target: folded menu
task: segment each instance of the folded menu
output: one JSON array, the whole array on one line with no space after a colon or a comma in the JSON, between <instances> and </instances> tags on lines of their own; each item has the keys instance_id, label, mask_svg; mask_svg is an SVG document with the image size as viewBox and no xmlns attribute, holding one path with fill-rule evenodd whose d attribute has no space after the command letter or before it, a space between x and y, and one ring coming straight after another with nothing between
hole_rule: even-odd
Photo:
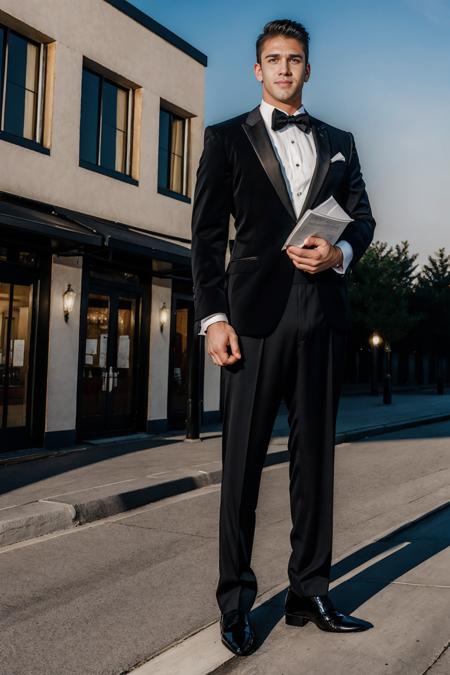
<instances>
[{"instance_id":1,"label":"folded menu","mask_svg":"<svg viewBox=\"0 0 450 675\"><path fill-rule=\"evenodd\" d=\"M307 209L299 221L286 240L282 248L283 251L288 245L302 246L304 241L308 236L312 235L321 237L327 240L332 244L336 243L344 229L352 220L336 201L332 195L328 199L313 209Z\"/></svg>"}]
</instances>

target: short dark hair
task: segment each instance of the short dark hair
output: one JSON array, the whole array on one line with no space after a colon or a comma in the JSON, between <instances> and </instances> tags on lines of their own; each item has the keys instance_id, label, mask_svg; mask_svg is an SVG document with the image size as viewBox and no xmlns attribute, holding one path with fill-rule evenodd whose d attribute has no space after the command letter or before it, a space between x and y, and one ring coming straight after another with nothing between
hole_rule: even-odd
<instances>
[{"instance_id":1,"label":"short dark hair","mask_svg":"<svg viewBox=\"0 0 450 675\"><path fill-rule=\"evenodd\" d=\"M268 22L264 27L263 31L258 37L256 43L256 59L258 63L261 63L261 54L264 43L268 38L278 35L296 39L301 42L304 48L306 60L307 64L309 61L309 34L303 24L289 19L280 19Z\"/></svg>"}]
</instances>

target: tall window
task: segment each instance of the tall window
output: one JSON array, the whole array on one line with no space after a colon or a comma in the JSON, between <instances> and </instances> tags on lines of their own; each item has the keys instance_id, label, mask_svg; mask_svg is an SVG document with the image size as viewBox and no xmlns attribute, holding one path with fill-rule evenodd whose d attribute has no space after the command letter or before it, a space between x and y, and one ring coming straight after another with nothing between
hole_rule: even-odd
<instances>
[{"instance_id":1,"label":"tall window","mask_svg":"<svg viewBox=\"0 0 450 675\"><path fill-rule=\"evenodd\" d=\"M123 174L130 174L130 151L129 132L132 94L132 90L127 89L84 67L82 79L81 116L80 141L80 162L85 163Z\"/></svg>"},{"instance_id":2,"label":"tall window","mask_svg":"<svg viewBox=\"0 0 450 675\"><path fill-rule=\"evenodd\" d=\"M46 53L45 46L34 42L5 27L0 27L0 90L1 112L1 131L12 136L36 142L41 144L43 123L42 117L43 111L45 60Z\"/></svg>"},{"instance_id":3,"label":"tall window","mask_svg":"<svg viewBox=\"0 0 450 675\"><path fill-rule=\"evenodd\" d=\"M163 192L172 192L187 196L187 174L186 167L187 145L187 134L188 120L161 107L160 112L159 141L158 176L158 189Z\"/></svg>"}]
</instances>

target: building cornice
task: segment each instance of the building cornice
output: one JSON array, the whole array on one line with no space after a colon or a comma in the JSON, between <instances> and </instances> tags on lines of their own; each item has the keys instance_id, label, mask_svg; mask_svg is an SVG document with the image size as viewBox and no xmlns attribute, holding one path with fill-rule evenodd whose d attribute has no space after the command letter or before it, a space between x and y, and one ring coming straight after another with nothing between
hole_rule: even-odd
<instances>
[{"instance_id":1,"label":"building cornice","mask_svg":"<svg viewBox=\"0 0 450 675\"><path fill-rule=\"evenodd\" d=\"M160 37L206 67L207 65L207 56L187 42L142 11L126 0L103 0L153 33Z\"/></svg>"}]
</instances>

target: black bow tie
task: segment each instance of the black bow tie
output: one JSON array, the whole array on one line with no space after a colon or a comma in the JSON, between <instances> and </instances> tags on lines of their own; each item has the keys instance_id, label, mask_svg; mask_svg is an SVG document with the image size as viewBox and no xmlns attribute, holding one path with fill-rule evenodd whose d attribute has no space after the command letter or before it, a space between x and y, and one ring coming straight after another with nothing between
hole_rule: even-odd
<instances>
[{"instance_id":1,"label":"black bow tie","mask_svg":"<svg viewBox=\"0 0 450 675\"><path fill-rule=\"evenodd\" d=\"M272 130L277 131L289 124L295 124L303 131L308 134L311 130L311 121L309 116L306 112L295 115L288 115L284 113L276 108L274 108L272 115Z\"/></svg>"}]
</instances>

